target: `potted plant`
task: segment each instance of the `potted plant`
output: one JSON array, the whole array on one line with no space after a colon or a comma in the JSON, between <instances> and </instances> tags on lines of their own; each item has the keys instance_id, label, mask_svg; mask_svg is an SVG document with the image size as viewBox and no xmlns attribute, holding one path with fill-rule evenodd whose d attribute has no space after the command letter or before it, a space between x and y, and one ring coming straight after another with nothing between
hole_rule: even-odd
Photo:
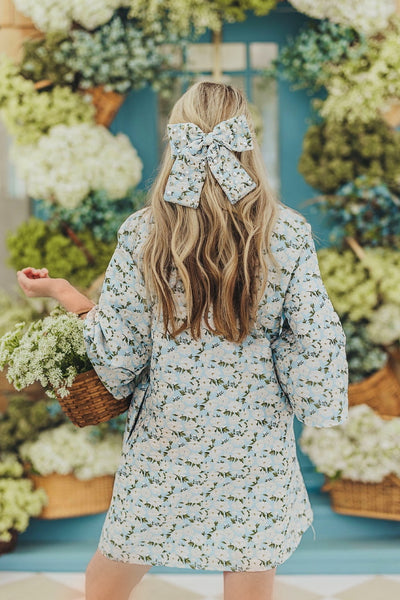
<instances>
[{"instance_id":1,"label":"potted plant","mask_svg":"<svg viewBox=\"0 0 400 600\"><path fill-rule=\"evenodd\" d=\"M115 399L106 389L97 376L87 356L83 334L83 321L76 314L68 312L61 308L56 308L47 317L33 322L29 325L19 323L0 339L0 370L8 366L7 379L18 390L23 389L36 381L40 382L49 397L58 399L64 412L74 423L80 427L105 421L125 411L130 403L128 398L123 401Z\"/></svg>"},{"instance_id":2,"label":"potted plant","mask_svg":"<svg viewBox=\"0 0 400 600\"><path fill-rule=\"evenodd\" d=\"M16 395L14 390L14 395L10 396L7 408L4 412L0 413L0 452L10 452L17 453L20 445L25 442L35 440L41 431L53 428L67 421L66 417L62 411L57 401L42 398L38 400L33 400L23 393Z\"/></svg>"},{"instance_id":3,"label":"potted plant","mask_svg":"<svg viewBox=\"0 0 400 600\"><path fill-rule=\"evenodd\" d=\"M27 529L30 518L39 514L47 501L46 493L42 489L34 490L32 482L24 476L22 466L15 454L7 453L0 455L0 554L12 551L16 545L17 539L17 535Z\"/></svg>"},{"instance_id":4,"label":"potted plant","mask_svg":"<svg viewBox=\"0 0 400 600\"><path fill-rule=\"evenodd\" d=\"M23 443L19 449L20 458L24 462L26 473L36 487L45 489L48 499L48 503L39 516L48 519L99 513L107 510L111 499L115 472L119 464L121 454L122 434L110 430L98 432L96 427L88 427L84 429L77 429L71 423L67 423L40 433L36 440Z\"/></svg>"},{"instance_id":5,"label":"potted plant","mask_svg":"<svg viewBox=\"0 0 400 600\"><path fill-rule=\"evenodd\" d=\"M322 489L330 493L332 507L336 512L358 516L400 520L400 434L400 418L384 419L366 404L350 407L348 420L343 424L327 429L304 426L299 442L300 447L315 465L317 471L325 475L325 483Z\"/></svg>"},{"instance_id":6,"label":"potted plant","mask_svg":"<svg viewBox=\"0 0 400 600\"><path fill-rule=\"evenodd\" d=\"M368 404L383 416L400 416L400 384L397 371L393 367L393 360L390 360L390 349L399 334L397 325L391 324L393 336L383 337L388 328L388 323L383 328L383 321L390 315L397 315L400 307L400 251L387 247L361 248L352 238L348 238L352 243L352 249L323 248L317 252L321 274L328 293L340 318L353 324L353 333L355 328L370 340L373 345L385 351L387 360L375 373L368 373L363 380L350 381L349 390L349 405ZM376 334L377 327L381 329L380 334Z\"/></svg>"}]
</instances>

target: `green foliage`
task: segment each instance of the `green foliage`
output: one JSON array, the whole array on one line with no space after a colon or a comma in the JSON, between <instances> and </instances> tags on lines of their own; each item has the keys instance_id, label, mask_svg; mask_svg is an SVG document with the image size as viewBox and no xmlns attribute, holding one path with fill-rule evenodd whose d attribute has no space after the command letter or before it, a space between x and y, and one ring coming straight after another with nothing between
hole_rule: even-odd
<instances>
[{"instance_id":1,"label":"green foliage","mask_svg":"<svg viewBox=\"0 0 400 600\"><path fill-rule=\"evenodd\" d=\"M166 34L162 31L144 32L139 28L135 20L127 20L117 13L112 20L92 32L81 29L72 30L69 34L56 33L48 34L44 39L26 42L24 57L22 63L22 74L36 81L40 79L49 79L57 83L83 89L104 85L106 91L115 91L122 94L149 84L155 89L165 92L171 88L171 81L166 69L171 68L171 55L165 51L162 44L180 44L178 35Z\"/></svg>"},{"instance_id":2,"label":"green foliage","mask_svg":"<svg viewBox=\"0 0 400 600\"><path fill-rule=\"evenodd\" d=\"M208 28L215 31L219 31L224 20L231 22L236 21L241 21L245 19L247 10L252 10L258 15L265 15L276 6L278 0L211 0L207 2L200 0L127 0L126 4L130 7L130 17L136 18L144 30L152 30L159 27L174 33L178 32L186 37L191 34L200 35Z\"/></svg>"},{"instance_id":3,"label":"green foliage","mask_svg":"<svg viewBox=\"0 0 400 600\"><path fill-rule=\"evenodd\" d=\"M10 530L14 529L21 533L26 530L28 526L30 517L39 515L43 507L47 501L47 497L43 489L34 490L32 482L23 476L23 468L16 455L12 454L4 454L0 456L0 541L8 542L11 538Z\"/></svg>"},{"instance_id":4,"label":"green foliage","mask_svg":"<svg viewBox=\"0 0 400 600\"><path fill-rule=\"evenodd\" d=\"M342 185L348 182L353 181L360 175L365 175L378 180L385 181L390 188L395 191L400 189L400 163L398 158L400 151L400 132L394 131L382 120L376 120L366 123L360 121L350 122L345 122L327 121L312 125L308 130L303 141L303 150L298 167L300 172L311 186L325 193L333 193Z\"/></svg>"},{"instance_id":5,"label":"green foliage","mask_svg":"<svg viewBox=\"0 0 400 600\"><path fill-rule=\"evenodd\" d=\"M0 109L3 109L5 105L9 102L11 98L17 98L17 101L22 100L24 95L27 95L31 94L34 87L32 83L20 76L18 67L9 59L4 55L0 57Z\"/></svg>"},{"instance_id":6,"label":"green foliage","mask_svg":"<svg viewBox=\"0 0 400 600\"><path fill-rule=\"evenodd\" d=\"M327 216L330 233L329 238L333 244L343 244L346 236L354 237L361 246L385 246L400 249L400 198L396 195L392 194L385 184L368 180L364 175L354 181L341 186L333 195L319 196L317 204L313 206Z\"/></svg>"},{"instance_id":7,"label":"green foliage","mask_svg":"<svg viewBox=\"0 0 400 600\"><path fill-rule=\"evenodd\" d=\"M23 44L23 57L20 66L20 73L25 77L35 82L43 80L50 80L53 84L60 85L69 85L72 89L76 89L75 74L70 72L69 67L61 61L62 56L58 54L61 44L69 39L69 34L61 32L49 32L45 37L36 39L27 39Z\"/></svg>"},{"instance_id":8,"label":"green foliage","mask_svg":"<svg viewBox=\"0 0 400 600\"><path fill-rule=\"evenodd\" d=\"M349 383L355 383L361 381L376 372L386 364L387 360L387 353L374 343L367 334L366 327L369 323L361 321L356 324L347 319L343 319L342 324L346 337L346 354L349 370Z\"/></svg>"},{"instance_id":9,"label":"green foliage","mask_svg":"<svg viewBox=\"0 0 400 600\"><path fill-rule=\"evenodd\" d=\"M30 440L35 440L39 432L56 427L67 420L63 413L58 402L45 400L32 401L31 399L20 396L15 396L10 398L6 412L0 415L0 452L9 451L17 451L19 445L24 442Z\"/></svg>"},{"instance_id":10,"label":"green foliage","mask_svg":"<svg viewBox=\"0 0 400 600\"><path fill-rule=\"evenodd\" d=\"M84 199L80 205L73 209L68 209L49 203L42 201L38 201L38 206L44 208L51 222L53 228L57 227L61 228L63 223L67 223L75 232L79 233L85 230L90 230L96 240L107 242L115 242L118 229L129 215L143 207L146 197L146 192L142 191L137 191L132 189L127 197L117 200L111 200L103 189L92 193Z\"/></svg>"},{"instance_id":11,"label":"green foliage","mask_svg":"<svg viewBox=\"0 0 400 600\"><path fill-rule=\"evenodd\" d=\"M253 11L258 16L262 16L267 14L274 9L277 4L278 0L215 0L216 8L222 11L223 19L229 22L244 21L246 18L246 11Z\"/></svg>"},{"instance_id":12,"label":"green foliage","mask_svg":"<svg viewBox=\"0 0 400 600\"><path fill-rule=\"evenodd\" d=\"M278 57L274 64L273 74L278 75L294 84L293 89L308 88L314 92L327 83L330 76L329 66L333 65L337 66L347 59L352 61L360 58L366 53L368 45L364 36L358 33L353 29L336 24L326 20L308 23L295 38L289 38L287 44L281 48Z\"/></svg>"},{"instance_id":13,"label":"green foliage","mask_svg":"<svg viewBox=\"0 0 400 600\"><path fill-rule=\"evenodd\" d=\"M336 120L340 122L344 119L351 121L357 121L361 120L368 122L380 116L380 111L390 107L391 101L400 99L400 21L397 21L380 36L369 39L367 49L358 57L352 57L338 65L328 65L327 72L329 76L326 82L328 97L324 102L316 101L316 106L324 118Z\"/></svg>"},{"instance_id":14,"label":"green foliage","mask_svg":"<svg viewBox=\"0 0 400 600\"><path fill-rule=\"evenodd\" d=\"M17 270L30 266L40 268L45 265L51 277L58 278L65 278L75 286L82 288L88 287L100 274L104 272L110 260L116 244L116 239L112 242L105 242L97 240L89 229L79 232L79 239L94 259L94 264L90 264L84 253L70 238L55 227L39 219L33 217L21 224L15 232L8 235L7 244L10 256L9 261L10 266Z\"/></svg>"},{"instance_id":15,"label":"green foliage","mask_svg":"<svg viewBox=\"0 0 400 600\"><path fill-rule=\"evenodd\" d=\"M15 136L17 143L24 145L34 143L53 126L62 123L68 125L72 125L84 122L93 122L94 116L94 107L83 95L74 93L69 88L55 87L48 91L36 91L33 82L27 80L19 74L18 68L7 59L3 58L0 62L0 99L1 117L11 135Z\"/></svg>"},{"instance_id":16,"label":"green foliage","mask_svg":"<svg viewBox=\"0 0 400 600\"><path fill-rule=\"evenodd\" d=\"M365 248L366 258L362 262L351 249L342 251L334 248L324 248L318 251L318 257L321 275L328 293L336 310L341 318L346 318L355 323L369 323L374 317L375 312L378 308L387 304L393 304L400 305L400 251L382 247L377 248Z\"/></svg>"}]
</instances>

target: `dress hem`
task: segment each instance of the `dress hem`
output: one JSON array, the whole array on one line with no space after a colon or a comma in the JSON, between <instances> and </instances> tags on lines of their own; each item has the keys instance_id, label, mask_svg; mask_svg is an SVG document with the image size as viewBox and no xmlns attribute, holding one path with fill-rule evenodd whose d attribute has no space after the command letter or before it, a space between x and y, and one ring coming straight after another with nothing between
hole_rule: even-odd
<instances>
[{"instance_id":1,"label":"dress hem","mask_svg":"<svg viewBox=\"0 0 400 600\"><path fill-rule=\"evenodd\" d=\"M128 561L119 560L114 557L102 549L100 543L98 546L98 550L108 559L125 564L131 564L146 565L150 567L156 566L160 566L168 568L175 568L190 569L198 571L208 571L231 572L255 572L271 570L278 567L288 560L298 547L304 534L313 523L313 516L305 522L306 526L300 530L296 543L290 549L278 563L272 564L268 567L243 569L223 569L220 567L213 567L209 566L205 568L203 567L192 566L191 564L184 565L175 561L165 560L157 560L151 563L139 558L132 558Z\"/></svg>"}]
</instances>

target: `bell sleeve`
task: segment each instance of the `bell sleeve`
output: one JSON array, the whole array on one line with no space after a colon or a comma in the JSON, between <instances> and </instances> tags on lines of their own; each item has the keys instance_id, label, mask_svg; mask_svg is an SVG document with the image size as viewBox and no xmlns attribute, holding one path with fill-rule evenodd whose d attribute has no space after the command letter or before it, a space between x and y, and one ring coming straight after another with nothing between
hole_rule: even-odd
<instances>
[{"instance_id":1,"label":"bell sleeve","mask_svg":"<svg viewBox=\"0 0 400 600\"><path fill-rule=\"evenodd\" d=\"M310 224L305 221L305 229L299 254L285 295L283 307L284 318L281 333L271 345L275 369L279 382L293 409L295 416L306 425L317 427L329 427L345 422L348 417L348 366L345 349L346 339L340 320L334 309L321 277L315 245Z\"/></svg>"},{"instance_id":2,"label":"bell sleeve","mask_svg":"<svg viewBox=\"0 0 400 600\"><path fill-rule=\"evenodd\" d=\"M118 232L118 243L107 269L98 304L90 310L84 321L84 338L87 354L99 378L110 393L118 400L130 396L139 382L145 379L149 364L152 348L151 325L151 312L147 301L143 276L140 270L135 245L137 235L131 221L132 215L123 223Z\"/></svg>"}]
</instances>

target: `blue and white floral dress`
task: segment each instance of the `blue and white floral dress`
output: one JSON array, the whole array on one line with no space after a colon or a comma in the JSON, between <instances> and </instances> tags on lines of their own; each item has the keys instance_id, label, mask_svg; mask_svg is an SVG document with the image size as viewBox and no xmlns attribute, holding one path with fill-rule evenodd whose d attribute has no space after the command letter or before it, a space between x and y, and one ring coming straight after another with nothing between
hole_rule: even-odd
<instances>
[{"instance_id":1,"label":"blue and white floral dress","mask_svg":"<svg viewBox=\"0 0 400 600\"><path fill-rule=\"evenodd\" d=\"M293 424L294 415L305 424L325 428L344 422L348 415L348 366L345 353L345 334L322 282L310 225L302 216L283 205L273 232L271 249L282 267L280 274L271 266L267 287L251 335L239 346L203 328L202 339L195 342L187 331L174 340L163 333L162 321L157 319L155 307L147 302L141 266L141 248L152 222L149 209L143 209L130 216L119 229L118 245L108 267L99 303L88 313L84 327L87 352L102 382L117 399L132 395L123 442L122 457L116 476L112 501L103 528L98 549L107 557L120 562L225 571L258 571L271 569L289 559L314 518L297 458ZM176 277L171 282L183 317L185 313L184 291Z\"/></svg>"}]
</instances>

